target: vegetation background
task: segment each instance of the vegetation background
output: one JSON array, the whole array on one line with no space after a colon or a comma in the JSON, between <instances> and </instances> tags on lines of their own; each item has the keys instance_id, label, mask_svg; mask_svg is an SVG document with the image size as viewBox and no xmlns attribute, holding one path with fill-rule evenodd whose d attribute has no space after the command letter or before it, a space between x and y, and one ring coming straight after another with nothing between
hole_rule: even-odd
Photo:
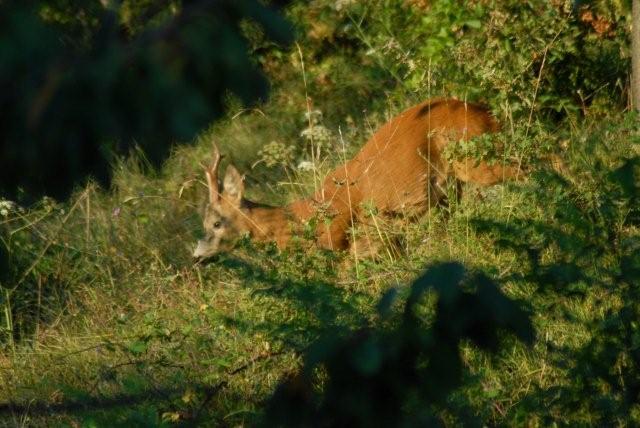
<instances>
[{"instance_id":1,"label":"vegetation background","mask_svg":"<svg viewBox=\"0 0 640 428\"><path fill-rule=\"evenodd\" d=\"M0 89L2 152L2 190L11 200L0 200L0 309L0 424L7 426L235 426L254 425L313 426L596 425L633 426L640 423L640 160L638 116L629 109L630 2L542 0L337 0L291 1L279 13L256 2L107 1L91 3L53 1L0 3ZM377 235L386 249L375 260L318 251L304 236L286 252L247 241L217 263L193 267L189 251L201 232L198 215L206 194L200 164L208 161L212 139L247 176L249 198L278 205L312 192L325 172L356 152L377 127L404 108L437 95L487 103L503 125L500 134L460 145L446 155L519 163L529 172L525 180L485 189L466 188L459 200L452 182L449 206L435 208L419 222L379 221ZM69 190L76 177L89 174L88 158L101 173ZM562 170L553 170L545 160L552 154L563 158ZM255 104L267 92L260 68L271 83L269 100Z\"/></svg>"}]
</instances>

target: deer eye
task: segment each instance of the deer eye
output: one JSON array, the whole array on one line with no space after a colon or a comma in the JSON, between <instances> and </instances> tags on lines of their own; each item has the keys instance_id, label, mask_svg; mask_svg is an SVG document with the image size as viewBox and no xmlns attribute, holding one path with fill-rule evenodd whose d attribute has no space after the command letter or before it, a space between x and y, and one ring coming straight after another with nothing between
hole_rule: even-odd
<instances>
[{"instance_id":1,"label":"deer eye","mask_svg":"<svg viewBox=\"0 0 640 428\"><path fill-rule=\"evenodd\" d=\"M220 221L216 221L213 226L215 229L216 227L216 229L221 227L221 223Z\"/></svg>"}]
</instances>

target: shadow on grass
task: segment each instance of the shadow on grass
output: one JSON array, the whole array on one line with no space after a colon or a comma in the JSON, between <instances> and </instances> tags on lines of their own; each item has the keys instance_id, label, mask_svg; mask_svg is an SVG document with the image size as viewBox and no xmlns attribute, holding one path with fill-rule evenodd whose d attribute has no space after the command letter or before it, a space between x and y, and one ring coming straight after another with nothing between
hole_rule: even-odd
<instances>
[{"instance_id":1,"label":"shadow on grass","mask_svg":"<svg viewBox=\"0 0 640 428\"><path fill-rule=\"evenodd\" d=\"M0 403L0 419L4 419L10 416L19 419L27 415L32 419L66 416L72 415L86 423L90 422L97 423L101 426L163 426L162 410L165 410L165 419L174 418L174 422L181 421L194 423L203 417L205 405L226 386L226 382L222 381L216 385L194 384L156 388L133 392L125 392L109 396L93 396L79 393L76 398L55 402L38 401L25 403L12 402ZM203 399L189 407L181 406L180 411L171 411L171 403L182 400L187 390L199 394Z\"/></svg>"},{"instance_id":2,"label":"shadow on grass","mask_svg":"<svg viewBox=\"0 0 640 428\"><path fill-rule=\"evenodd\" d=\"M233 272L243 287L251 289L252 295L285 301L295 315L292 319L274 324L266 322L258 326L251 326L240 317L226 318L227 322L241 329L258 329L266 331L287 343L296 343L297 347L304 346L325 332L355 326L362 326L366 324L367 314L373 312L376 300L368 294L337 286L337 279L330 265L335 262L335 256L315 251L311 255L294 252L283 252L274 263L265 267L251 260L228 256L218 262L220 266ZM296 265L287 267L286 259L297 259ZM307 258L307 266L297 266L302 258Z\"/></svg>"},{"instance_id":3,"label":"shadow on grass","mask_svg":"<svg viewBox=\"0 0 640 428\"><path fill-rule=\"evenodd\" d=\"M638 345L640 336L640 211L640 156L616 160L618 166L613 169L606 167L596 158L595 168L582 173L588 178L571 183L555 173L540 173L530 193L531 199L546 211L544 221L513 218L509 224L488 220L477 220L472 223L477 231L495 238L496 247L516 254L524 266L521 271L509 275L506 279L526 286L535 285L537 295L553 301L558 317L572 323L580 323L590 335L582 345L549 345L550 359L557 368L566 372L570 382L548 386L535 386L510 412L509 417L524 421L533 414L537 414L543 426L554 425L560 419L563 424L583 424L587 414L590 424L598 426L638 424L638 397L640 393L640 354ZM578 300L594 302L593 314L582 319L562 303ZM585 188L583 183L597 183L597 191Z\"/></svg>"},{"instance_id":4,"label":"shadow on grass","mask_svg":"<svg viewBox=\"0 0 640 428\"><path fill-rule=\"evenodd\" d=\"M496 353L509 342L505 340L507 333L528 344L534 343L535 333L529 317L521 303L504 296L497 283L482 273L467 270L459 263L434 263L412 284L402 312L398 314L390 310L397 294L393 288L378 303L378 320L370 326L344 331L341 336L324 335L306 352L303 367L284 378L267 404L262 426L305 427L319 426L326 427L392 427L447 426L445 412L458 425L467 426L476 421L468 403L461 399L454 409L449 401L451 394L465 384L466 369L460 349L462 343L471 342L480 349ZM427 294L437 297L433 322L425 322L423 302Z\"/></svg>"}]
</instances>

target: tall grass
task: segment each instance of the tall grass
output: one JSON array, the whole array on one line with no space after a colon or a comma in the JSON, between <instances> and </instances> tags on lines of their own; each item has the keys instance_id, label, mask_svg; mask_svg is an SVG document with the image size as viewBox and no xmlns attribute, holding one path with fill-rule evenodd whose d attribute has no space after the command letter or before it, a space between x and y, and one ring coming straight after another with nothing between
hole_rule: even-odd
<instances>
[{"instance_id":1,"label":"tall grass","mask_svg":"<svg viewBox=\"0 0 640 428\"><path fill-rule=\"evenodd\" d=\"M387 289L397 286L402 294L429 262L456 260L499 281L505 294L527 303L538 337L532 348L510 341L494 356L463 342L464 385L447 398L450 407L440 415L443 422L455 425L463 413L488 425L599 424L604 412L588 398L601 397L612 409L611 424L637 424L638 410L632 403L630 412L613 405L621 394L604 381L584 396L577 379L587 371L572 357L581 354L588 363L588 345L600 337L599 322L625 307L625 292L607 277L638 244L638 224L625 216L638 210L618 197L610 173L639 152L637 118L608 107L606 96L578 111L560 106L561 118L551 123L539 120L567 100L564 93L547 99L551 77L562 71L558 63L573 47L549 48L548 74L540 67L528 74L498 64L471 69L481 58L467 59L463 49L477 37L497 50L498 28L486 37L470 31L475 22L459 23L467 17L445 13L456 4L441 1L433 11L448 17L466 36L451 61L431 64L423 54L406 51L411 34L392 34L405 21L420 23L415 33L432 37L417 1L410 9L375 3L381 12L335 9L331 2L316 2L310 9L296 4L290 13L308 32L298 50L260 59L269 65L274 88L270 102L254 110L233 109L226 119L206 130L192 146L177 148L161 170L152 170L139 152L113 163L114 179L110 190L86 182L65 203L48 199L25 209L12 205L0 214L1 245L9 252L11 265L1 276L0 426L88 425L100 426L171 425L241 426L254 424L261 418L265 402L280 381L300 368L303 355L317 338L372 324L377 318L376 304ZM370 226L356 228L352 233L383 247L376 258L321 252L303 238L291 248L279 252L273 245L242 241L234 253L206 266L192 266L190 252L201 231L199 214L206 194L200 164L208 161L212 139L240 170L247 173L248 198L278 205L312 193L325 172L351 156L385 120L428 95L448 92L479 97L498 91L488 102L499 108L503 131L494 147L477 140L464 154L501 161L507 150L510 159L523 159L528 171L523 180L488 188L465 187L460 198L452 182L447 206L436 207L418 221L389 220L373 212ZM609 236L618 249L588 260L575 257L590 274L577 285L556 284L551 267L564 256L579 254L580 245L553 237L573 236L581 215L587 227L616 230ZM567 170L555 181L549 179L549 164L532 160L550 148L561 153ZM561 16L545 8L544 22L566 28ZM327 35L314 27L338 17L341 24ZM562 207L578 206L574 223L561 218ZM503 92L505 81L518 75L516 95ZM537 37L534 48L548 46L555 33ZM533 261L550 275L542 279L534 275ZM459 40L460 33L447 33L442 46ZM618 39L597 39L609 52ZM441 78L447 71L456 83L447 88ZM463 78L481 93L460 89ZM424 318L429 321L434 307L424 304ZM625 355L614 366L626 374ZM316 169L297 168L302 161L311 161ZM508 65L520 66L528 50ZM425 68L411 68L412 58ZM464 74L452 73L460 65Z\"/></svg>"}]
</instances>

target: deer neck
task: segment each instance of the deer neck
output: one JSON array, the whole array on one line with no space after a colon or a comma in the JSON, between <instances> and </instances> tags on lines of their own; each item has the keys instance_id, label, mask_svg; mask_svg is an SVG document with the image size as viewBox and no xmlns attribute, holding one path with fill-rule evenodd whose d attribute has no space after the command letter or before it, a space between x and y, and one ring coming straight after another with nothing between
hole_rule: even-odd
<instances>
[{"instance_id":1,"label":"deer neck","mask_svg":"<svg viewBox=\"0 0 640 428\"><path fill-rule=\"evenodd\" d=\"M276 207L259 204L248 201L245 201L244 214L245 212L245 227L253 238L262 241L275 241L280 248L285 247L291 238L292 234L298 229L302 222L311 216L311 214L307 215L310 210L310 204L306 201L296 201L289 205L281 207Z\"/></svg>"}]
</instances>

